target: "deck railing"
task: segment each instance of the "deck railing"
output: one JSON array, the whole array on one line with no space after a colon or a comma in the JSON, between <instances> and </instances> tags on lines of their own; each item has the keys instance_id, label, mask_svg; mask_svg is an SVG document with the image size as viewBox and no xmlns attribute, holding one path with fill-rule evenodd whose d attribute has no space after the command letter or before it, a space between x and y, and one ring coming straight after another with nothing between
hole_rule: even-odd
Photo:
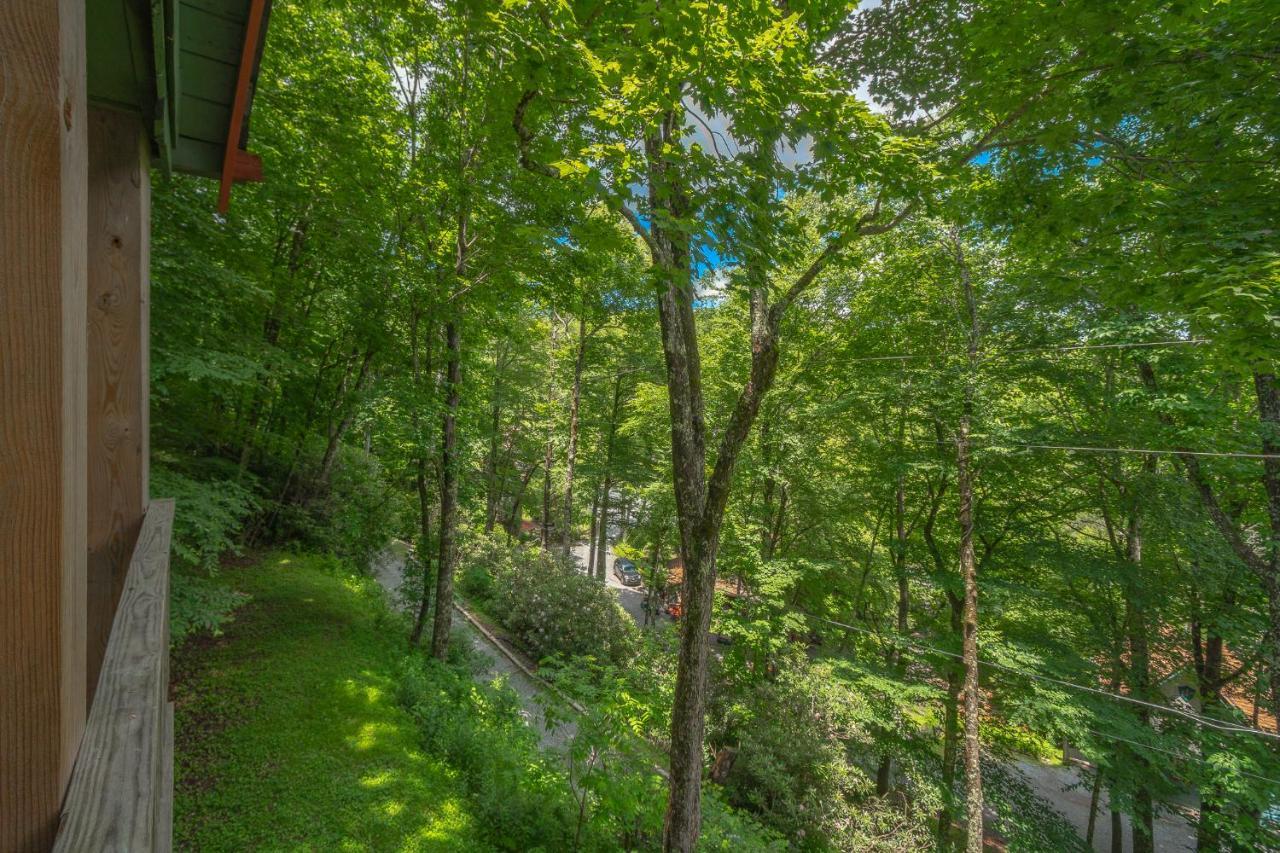
<instances>
[{"instance_id":1,"label":"deck railing","mask_svg":"<svg viewBox=\"0 0 1280 853\"><path fill-rule=\"evenodd\" d=\"M169 660L169 562L174 503L168 499L151 501L139 533L112 626L99 681L64 804L55 850L67 853L97 853L101 851L127 851L131 853L168 853L172 846L173 755L173 710L168 698Z\"/></svg>"}]
</instances>

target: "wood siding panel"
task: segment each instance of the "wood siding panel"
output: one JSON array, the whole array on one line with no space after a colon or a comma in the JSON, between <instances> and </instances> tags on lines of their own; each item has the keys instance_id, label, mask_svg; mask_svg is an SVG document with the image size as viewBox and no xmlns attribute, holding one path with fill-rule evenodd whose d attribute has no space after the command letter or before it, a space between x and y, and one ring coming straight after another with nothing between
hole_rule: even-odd
<instances>
[{"instance_id":1,"label":"wood siding panel","mask_svg":"<svg viewBox=\"0 0 1280 853\"><path fill-rule=\"evenodd\" d=\"M53 842L62 795L78 750L85 720L84 623L86 538L85 445L86 201L87 153L83 0L5 0L0 3L0 590L0 844L0 851L43 851Z\"/></svg>"},{"instance_id":2,"label":"wood siding panel","mask_svg":"<svg viewBox=\"0 0 1280 853\"><path fill-rule=\"evenodd\" d=\"M148 429L147 320L149 300L149 148L141 120L133 115L92 106L89 111L88 294L88 505L87 696L90 707L116 608L145 510L148 469Z\"/></svg>"}]
</instances>

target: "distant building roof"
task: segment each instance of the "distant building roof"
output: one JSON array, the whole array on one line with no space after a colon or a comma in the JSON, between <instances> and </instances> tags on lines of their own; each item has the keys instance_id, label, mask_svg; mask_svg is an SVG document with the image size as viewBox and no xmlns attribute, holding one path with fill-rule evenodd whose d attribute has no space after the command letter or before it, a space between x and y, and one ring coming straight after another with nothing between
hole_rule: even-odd
<instances>
[{"instance_id":1,"label":"distant building roof","mask_svg":"<svg viewBox=\"0 0 1280 853\"><path fill-rule=\"evenodd\" d=\"M1149 649L1150 670L1154 685L1163 685L1176 678L1185 677L1194 687L1195 673L1191 652L1189 632L1177 626L1165 626ZM1241 712L1252 726L1256 710L1258 728L1270 732L1280 732L1275 716L1264 707L1255 705L1253 697L1254 679L1246 680L1243 676L1225 684L1221 691L1222 699ZM1232 672L1241 668L1242 660L1224 645L1222 666L1224 671ZM1129 692L1127 686L1121 685L1118 691L1125 694ZM1123 665L1128 666L1128 652L1122 656ZM1097 663L1105 668L1105 661L1100 659Z\"/></svg>"}]
</instances>

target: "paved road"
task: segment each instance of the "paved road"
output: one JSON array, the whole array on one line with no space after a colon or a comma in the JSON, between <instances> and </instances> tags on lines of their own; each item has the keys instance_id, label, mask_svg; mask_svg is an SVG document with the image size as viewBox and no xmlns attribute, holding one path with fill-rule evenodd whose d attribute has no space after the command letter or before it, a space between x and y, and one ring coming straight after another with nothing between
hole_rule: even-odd
<instances>
[{"instance_id":1,"label":"paved road","mask_svg":"<svg viewBox=\"0 0 1280 853\"><path fill-rule=\"evenodd\" d=\"M475 678L484 684L502 678L518 694L524 719L538 734L544 748L563 748L577 732L571 720L551 730L546 729L542 707L537 698L545 688L528 677L472 627L459 613L454 621L462 627L463 634L485 664ZM1014 764L1035 793L1067 819L1083 837L1087 827L1090 791L1079 783L1078 771L1071 767L1043 765L1020 759ZM1156 821L1156 849L1162 853L1189 853L1195 849L1194 829L1186 819L1176 814L1163 814ZM374 564L374 575L394 601L398 603L407 549L403 543L393 543ZM612 573L613 551L607 550L607 585L618 592L620 603L639 625L643 624L644 587L635 588L623 587ZM1099 851L1110 851L1110 823L1104 799L1098 817L1094 846ZM585 543L571 549L579 567L584 570L589 548ZM1123 820L1123 846L1126 853L1131 850L1129 822L1126 816Z\"/></svg>"},{"instance_id":2,"label":"paved road","mask_svg":"<svg viewBox=\"0 0 1280 853\"><path fill-rule=\"evenodd\" d=\"M606 548L606 585L616 591L621 605L633 618L638 626L644 626L644 610L643 606L647 590L647 586L631 587L623 586L613 573L612 569L615 556L611 544ZM589 543L579 543L570 550L581 571L586 571L586 564L590 551ZM659 619L665 623L670 623L670 618L663 615ZM642 578L647 573L642 570Z\"/></svg>"},{"instance_id":3,"label":"paved road","mask_svg":"<svg viewBox=\"0 0 1280 853\"><path fill-rule=\"evenodd\" d=\"M518 695L525 722L537 733L544 748L563 749L576 734L576 725L570 720L550 729L546 727L542 703L538 701L545 688L527 676L504 655L492 646L462 615L455 612L453 620L484 664L474 677L480 683L489 684L501 679ZM402 584L407 547L404 543L394 542L374 561L373 574L380 584L388 593L394 606L406 609L400 598L399 591Z\"/></svg>"},{"instance_id":4,"label":"paved road","mask_svg":"<svg viewBox=\"0 0 1280 853\"><path fill-rule=\"evenodd\" d=\"M1081 838L1086 835L1091 794L1089 787L1080 783L1079 773L1074 767L1045 765L1025 760L1019 760L1013 763L1037 795L1061 814L1076 828ZM1154 849L1160 853L1191 853L1196 847L1194 827L1178 813L1164 813L1157 817L1154 827ZM1100 803L1095 832L1094 849L1100 851L1111 851L1110 817L1104 794ZM1125 815L1122 819L1123 850L1127 852L1132 850L1129 818Z\"/></svg>"}]
</instances>

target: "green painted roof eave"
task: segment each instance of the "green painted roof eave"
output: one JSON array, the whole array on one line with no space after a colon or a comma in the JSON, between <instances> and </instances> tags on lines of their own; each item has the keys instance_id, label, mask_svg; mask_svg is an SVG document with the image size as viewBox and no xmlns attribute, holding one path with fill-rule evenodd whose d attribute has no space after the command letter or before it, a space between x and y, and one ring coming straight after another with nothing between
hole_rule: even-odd
<instances>
[{"instance_id":1,"label":"green painted roof eave","mask_svg":"<svg viewBox=\"0 0 1280 853\"><path fill-rule=\"evenodd\" d=\"M155 162L166 170L217 178L221 176L251 0L86 0L88 93L92 103L138 114L150 131ZM265 39L271 0L267 0L261 34L253 54L252 80L256 81L257 67ZM246 128L253 95L252 82L244 124ZM242 133L240 147L247 141Z\"/></svg>"}]
</instances>

